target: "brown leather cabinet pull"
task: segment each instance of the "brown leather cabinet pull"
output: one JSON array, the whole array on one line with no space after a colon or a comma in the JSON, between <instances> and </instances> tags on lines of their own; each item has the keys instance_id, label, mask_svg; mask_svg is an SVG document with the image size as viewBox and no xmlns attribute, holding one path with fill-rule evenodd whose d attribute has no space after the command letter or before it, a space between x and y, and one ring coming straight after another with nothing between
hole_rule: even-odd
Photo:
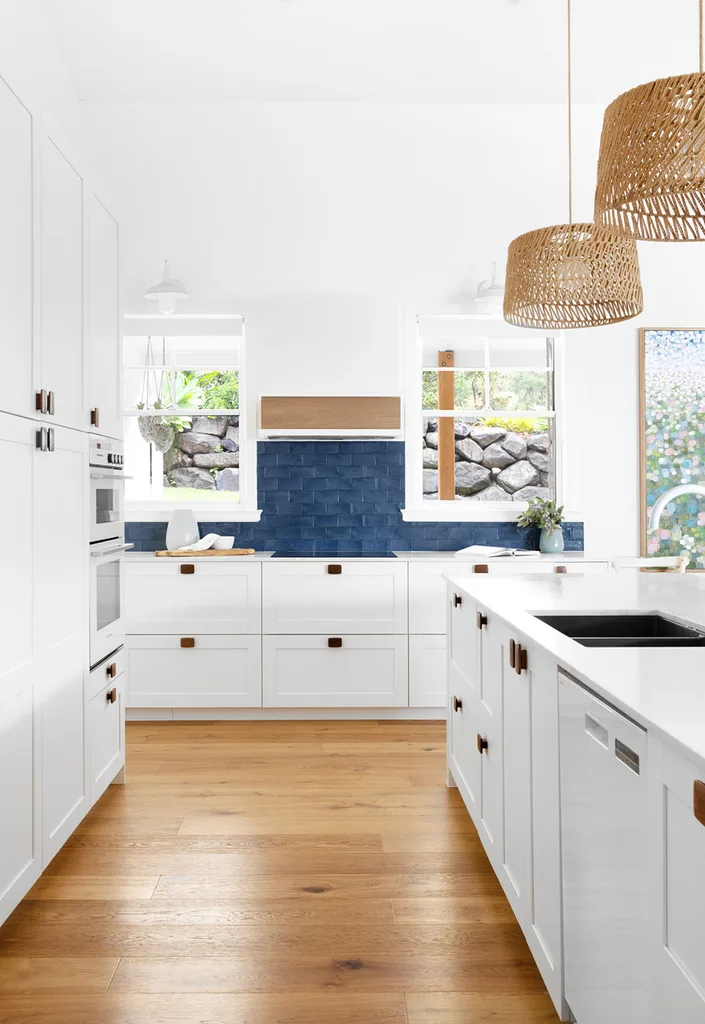
<instances>
[{"instance_id":1,"label":"brown leather cabinet pull","mask_svg":"<svg viewBox=\"0 0 705 1024\"><path fill-rule=\"evenodd\" d=\"M554 572L557 574L567 574L567 566L563 565L558 565L554 568Z\"/></svg>"},{"instance_id":2,"label":"brown leather cabinet pull","mask_svg":"<svg viewBox=\"0 0 705 1024\"><path fill-rule=\"evenodd\" d=\"M99 408L95 407L96 408L91 409L90 418L91 425L95 427L99 427L99 423L100 419L99 414Z\"/></svg>"},{"instance_id":3,"label":"brown leather cabinet pull","mask_svg":"<svg viewBox=\"0 0 705 1024\"><path fill-rule=\"evenodd\" d=\"M477 628L481 629L487 624L488 618L479 611L477 613Z\"/></svg>"},{"instance_id":4,"label":"brown leather cabinet pull","mask_svg":"<svg viewBox=\"0 0 705 1024\"><path fill-rule=\"evenodd\" d=\"M455 608L462 606L462 597L456 594L454 594L453 600L453 604Z\"/></svg>"},{"instance_id":5,"label":"brown leather cabinet pull","mask_svg":"<svg viewBox=\"0 0 705 1024\"><path fill-rule=\"evenodd\" d=\"M477 735L477 747L480 754L488 750L488 740L479 733Z\"/></svg>"},{"instance_id":6,"label":"brown leather cabinet pull","mask_svg":"<svg viewBox=\"0 0 705 1024\"><path fill-rule=\"evenodd\" d=\"M106 692L106 701L111 704L115 703L117 699L117 690L114 686L112 689Z\"/></svg>"},{"instance_id":7,"label":"brown leather cabinet pull","mask_svg":"<svg viewBox=\"0 0 705 1024\"><path fill-rule=\"evenodd\" d=\"M106 672L107 676L111 678L115 678L117 674L117 663L113 663L107 667Z\"/></svg>"},{"instance_id":8,"label":"brown leather cabinet pull","mask_svg":"<svg viewBox=\"0 0 705 1024\"><path fill-rule=\"evenodd\" d=\"M489 572L489 568L487 564L476 564L473 568L474 573L486 574Z\"/></svg>"},{"instance_id":9,"label":"brown leather cabinet pull","mask_svg":"<svg viewBox=\"0 0 705 1024\"><path fill-rule=\"evenodd\" d=\"M453 710L456 712L462 710L463 704L462 699L457 698L457 696L453 696Z\"/></svg>"},{"instance_id":10,"label":"brown leather cabinet pull","mask_svg":"<svg viewBox=\"0 0 705 1024\"><path fill-rule=\"evenodd\" d=\"M342 638L328 638L328 648L342 648L343 644Z\"/></svg>"},{"instance_id":11,"label":"brown leather cabinet pull","mask_svg":"<svg viewBox=\"0 0 705 1024\"><path fill-rule=\"evenodd\" d=\"M181 648L195 648L195 638L183 637L180 641Z\"/></svg>"},{"instance_id":12,"label":"brown leather cabinet pull","mask_svg":"<svg viewBox=\"0 0 705 1024\"><path fill-rule=\"evenodd\" d=\"M696 780L694 783L694 814L699 823L705 826L705 782Z\"/></svg>"},{"instance_id":13,"label":"brown leather cabinet pull","mask_svg":"<svg viewBox=\"0 0 705 1024\"><path fill-rule=\"evenodd\" d=\"M516 663L515 670L518 675L520 675L522 671L527 669L528 665L528 655L527 651L521 644L517 644L516 649Z\"/></svg>"},{"instance_id":14,"label":"brown leather cabinet pull","mask_svg":"<svg viewBox=\"0 0 705 1024\"><path fill-rule=\"evenodd\" d=\"M510 639L509 644L509 664L511 668L516 668L516 642L512 639Z\"/></svg>"},{"instance_id":15,"label":"brown leather cabinet pull","mask_svg":"<svg viewBox=\"0 0 705 1024\"><path fill-rule=\"evenodd\" d=\"M180 567L181 574L187 575L194 574L195 570L195 566L192 564L182 564Z\"/></svg>"},{"instance_id":16,"label":"brown leather cabinet pull","mask_svg":"<svg viewBox=\"0 0 705 1024\"><path fill-rule=\"evenodd\" d=\"M342 565L338 564L329 564L327 567L327 573L330 575L338 575L342 574Z\"/></svg>"}]
</instances>

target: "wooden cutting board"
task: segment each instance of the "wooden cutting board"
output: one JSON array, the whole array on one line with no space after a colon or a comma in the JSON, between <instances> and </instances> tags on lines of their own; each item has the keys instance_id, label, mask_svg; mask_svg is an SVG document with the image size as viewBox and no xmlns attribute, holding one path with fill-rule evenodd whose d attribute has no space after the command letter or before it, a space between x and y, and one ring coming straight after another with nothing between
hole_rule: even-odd
<instances>
[{"instance_id":1,"label":"wooden cutting board","mask_svg":"<svg viewBox=\"0 0 705 1024\"><path fill-rule=\"evenodd\" d=\"M186 558L190 559L200 557L247 556L255 553L255 549L249 548L234 548L222 550L213 549L190 551L178 551L160 550L155 552L156 557L169 557Z\"/></svg>"}]
</instances>

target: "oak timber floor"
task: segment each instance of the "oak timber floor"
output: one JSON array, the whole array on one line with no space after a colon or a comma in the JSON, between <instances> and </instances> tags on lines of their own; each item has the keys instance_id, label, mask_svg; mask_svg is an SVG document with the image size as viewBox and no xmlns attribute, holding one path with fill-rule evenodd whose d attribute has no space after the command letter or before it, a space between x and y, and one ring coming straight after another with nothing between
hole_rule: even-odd
<instances>
[{"instance_id":1,"label":"oak timber floor","mask_svg":"<svg viewBox=\"0 0 705 1024\"><path fill-rule=\"evenodd\" d=\"M128 785L111 787L0 932L0 1024L388 1024L548 1024L557 1021L537 971L458 794L445 786L444 722L128 723Z\"/></svg>"}]
</instances>

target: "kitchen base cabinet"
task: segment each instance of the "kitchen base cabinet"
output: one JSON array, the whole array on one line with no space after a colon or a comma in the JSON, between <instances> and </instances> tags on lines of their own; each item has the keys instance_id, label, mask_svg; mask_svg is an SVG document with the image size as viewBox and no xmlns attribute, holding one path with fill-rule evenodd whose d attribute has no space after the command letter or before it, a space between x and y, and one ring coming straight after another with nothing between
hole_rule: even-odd
<instances>
[{"instance_id":1,"label":"kitchen base cabinet","mask_svg":"<svg viewBox=\"0 0 705 1024\"><path fill-rule=\"evenodd\" d=\"M444 633L439 635L409 635L409 705L413 707L445 707L447 703L447 666L446 637Z\"/></svg>"},{"instance_id":2,"label":"kitchen base cabinet","mask_svg":"<svg viewBox=\"0 0 705 1024\"><path fill-rule=\"evenodd\" d=\"M355 635L329 636L273 635L263 637L263 707L388 707L408 705L408 645L406 636Z\"/></svg>"},{"instance_id":3,"label":"kitchen base cabinet","mask_svg":"<svg viewBox=\"0 0 705 1024\"><path fill-rule=\"evenodd\" d=\"M175 636L128 636L126 644L126 653L129 682L129 706L151 708L205 708L260 707L262 703L261 690L261 641L259 636L193 634L187 637Z\"/></svg>"},{"instance_id":4,"label":"kitchen base cabinet","mask_svg":"<svg viewBox=\"0 0 705 1024\"><path fill-rule=\"evenodd\" d=\"M125 765L125 741L124 708L125 695L124 652L119 651L91 671L88 678L89 698L87 717L89 760L90 799L92 807Z\"/></svg>"},{"instance_id":5,"label":"kitchen base cabinet","mask_svg":"<svg viewBox=\"0 0 705 1024\"><path fill-rule=\"evenodd\" d=\"M703 937L703 923L705 919L705 773L692 762L663 745L660 741L649 739L650 785L650 828L651 964L653 994L651 1019L654 1024L703 1024L705 1020L705 941Z\"/></svg>"}]
</instances>

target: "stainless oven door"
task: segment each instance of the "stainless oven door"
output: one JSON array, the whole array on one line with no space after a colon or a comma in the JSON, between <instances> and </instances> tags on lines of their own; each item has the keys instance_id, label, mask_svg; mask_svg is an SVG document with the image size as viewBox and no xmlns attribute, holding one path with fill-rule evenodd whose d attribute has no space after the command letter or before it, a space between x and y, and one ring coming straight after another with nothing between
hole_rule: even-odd
<instances>
[{"instance_id":1,"label":"stainless oven door","mask_svg":"<svg viewBox=\"0 0 705 1024\"><path fill-rule=\"evenodd\" d=\"M90 510L91 520L90 537L91 543L123 537L124 505L124 479L121 470L103 469L90 466Z\"/></svg>"},{"instance_id":2,"label":"stainless oven door","mask_svg":"<svg viewBox=\"0 0 705 1024\"><path fill-rule=\"evenodd\" d=\"M90 663L92 667L124 643L123 600L123 552L133 547L133 544L113 543L93 546L90 551Z\"/></svg>"}]
</instances>

